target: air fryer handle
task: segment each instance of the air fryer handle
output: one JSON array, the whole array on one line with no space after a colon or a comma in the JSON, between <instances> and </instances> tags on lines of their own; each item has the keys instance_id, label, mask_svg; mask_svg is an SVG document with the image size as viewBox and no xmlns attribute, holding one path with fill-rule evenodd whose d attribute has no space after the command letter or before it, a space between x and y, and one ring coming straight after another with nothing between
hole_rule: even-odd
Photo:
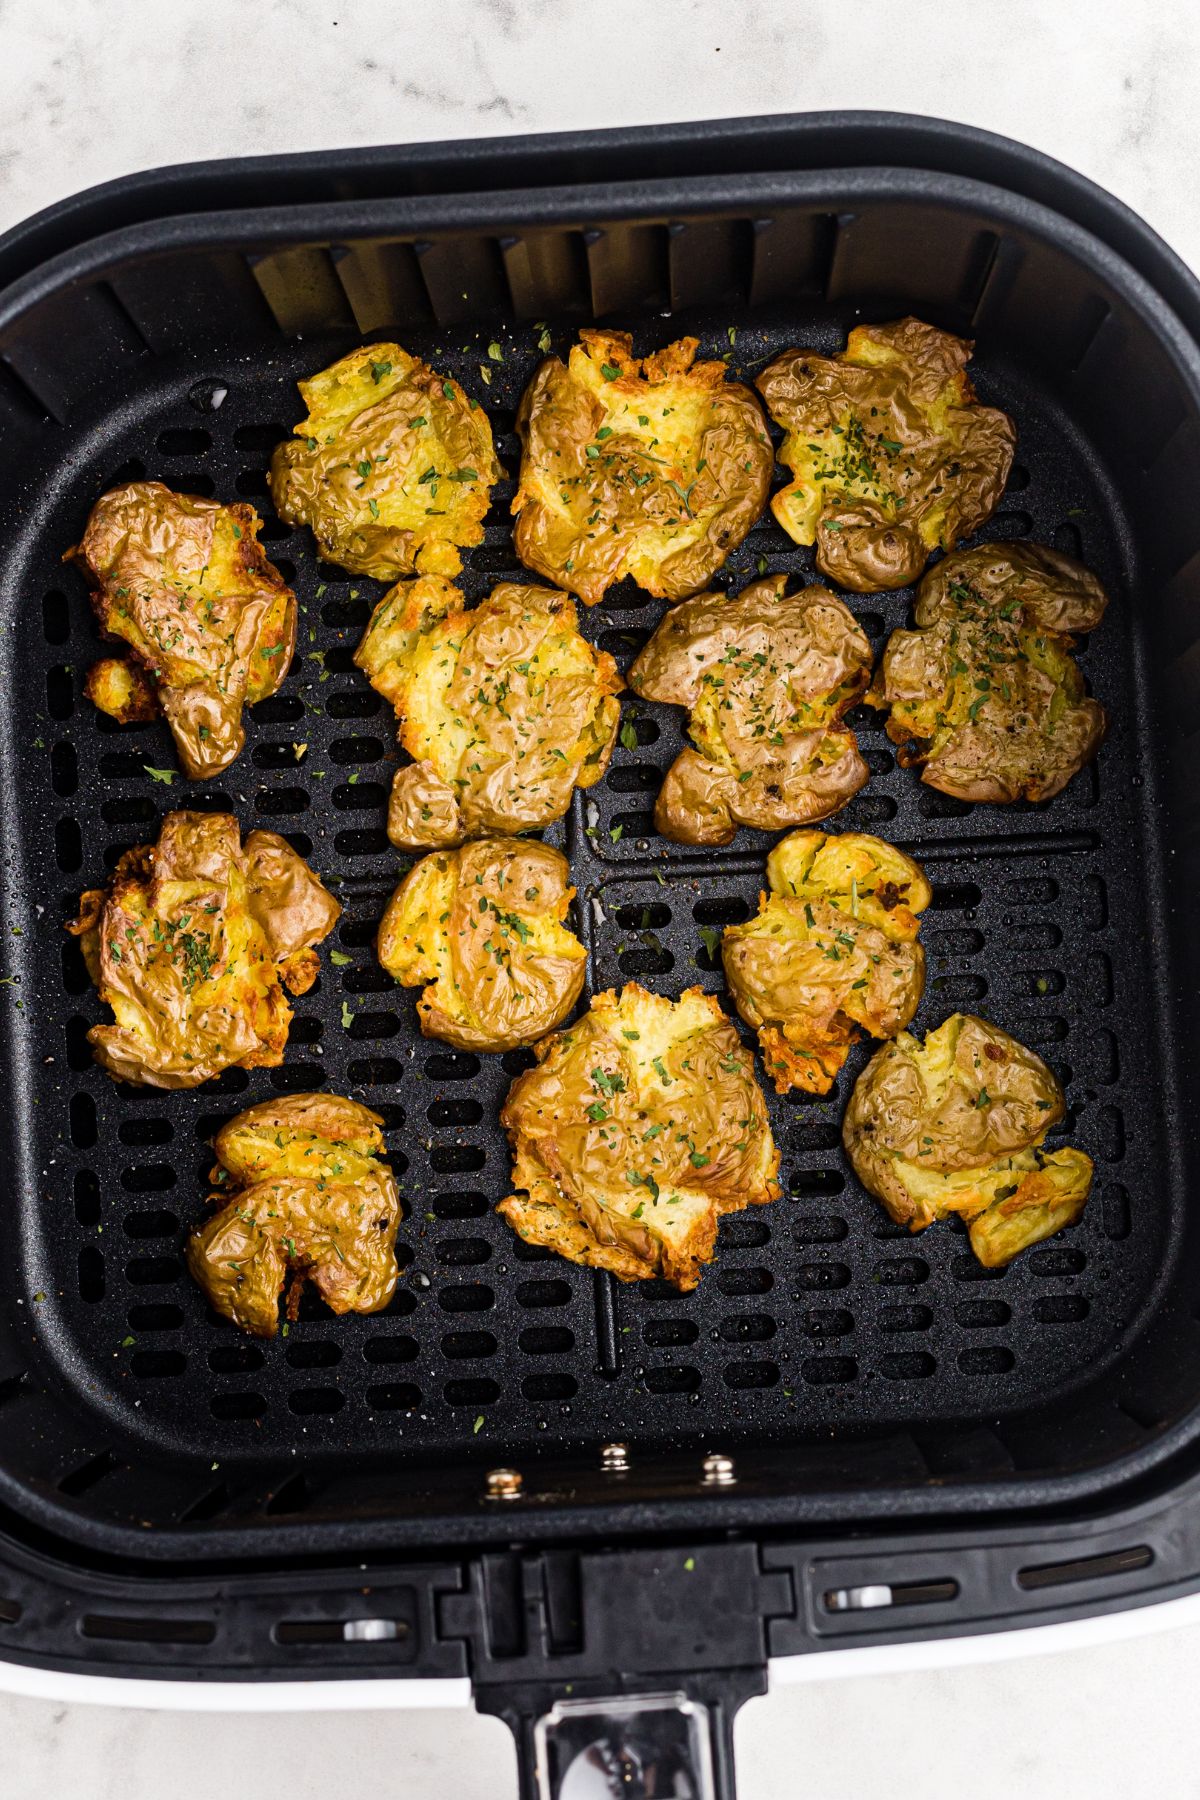
<instances>
[{"instance_id":1,"label":"air fryer handle","mask_svg":"<svg viewBox=\"0 0 1200 1800\"><path fill-rule=\"evenodd\" d=\"M762 1671L756 1671L751 1683L740 1683L727 1676L688 1678L677 1686L665 1683L651 1692L561 1696L524 1708L510 1703L491 1706L481 1694L480 1704L503 1715L514 1732L518 1750L520 1800L735 1800L732 1724L742 1700L763 1687Z\"/></svg>"}]
</instances>

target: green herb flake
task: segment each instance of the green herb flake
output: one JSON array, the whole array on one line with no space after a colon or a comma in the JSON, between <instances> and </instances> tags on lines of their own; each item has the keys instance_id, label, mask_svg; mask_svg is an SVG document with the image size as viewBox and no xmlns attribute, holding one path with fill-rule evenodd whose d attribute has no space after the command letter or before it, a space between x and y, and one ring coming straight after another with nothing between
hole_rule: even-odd
<instances>
[{"instance_id":1,"label":"green herb flake","mask_svg":"<svg viewBox=\"0 0 1200 1800\"><path fill-rule=\"evenodd\" d=\"M348 966L352 961L351 956L344 952L337 950L330 951L330 960L336 966Z\"/></svg>"},{"instance_id":2,"label":"green herb flake","mask_svg":"<svg viewBox=\"0 0 1200 1800\"><path fill-rule=\"evenodd\" d=\"M172 769L156 768L149 765L142 765L145 772L155 781L169 786L173 783L177 771Z\"/></svg>"}]
</instances>

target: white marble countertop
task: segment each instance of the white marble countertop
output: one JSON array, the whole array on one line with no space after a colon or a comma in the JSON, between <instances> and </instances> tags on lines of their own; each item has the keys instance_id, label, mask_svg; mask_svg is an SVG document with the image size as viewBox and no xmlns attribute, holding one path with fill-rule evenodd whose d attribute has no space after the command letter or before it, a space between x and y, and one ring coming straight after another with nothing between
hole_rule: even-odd
<instances>
[{"instance_id":1,"label":"white marble countertop","mask_svg":"<svg viewBox=\"0 0 1200 1800\"><path fill-rule=\"evenodd\" d=\"M5 0L0 7L0 230L64 194L141 167L223 155L841 107L889 109L953 117L1025 140L1084 171L1138 209L1193 266L1200 266L1200 17L1192 0L1006 0L740 0L479 0ZM738 1731L741 1800L834 1800L887 1793L889 1800L1106 1800L1173 1800L1200 1795L1200 1626L1145 1639L1004 1664L790 1687L746 1707ZM515 1791L515 1763L506 1729L468 1712L213 1717L69 1705L0 1695L3 1800L209 1800L217 1793L239 1800L269 1782L292 1800L401 1792L415 1800L503 1800Z\"/></svg>"}]
</instances>

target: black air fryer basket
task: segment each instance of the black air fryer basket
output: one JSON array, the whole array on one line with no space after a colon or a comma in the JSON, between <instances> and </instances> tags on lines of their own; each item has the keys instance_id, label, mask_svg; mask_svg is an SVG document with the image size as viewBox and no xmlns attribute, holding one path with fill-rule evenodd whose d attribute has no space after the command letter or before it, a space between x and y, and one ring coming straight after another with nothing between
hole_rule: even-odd
<instances>
[{"instance_id":1,"label":"black air fryer basket","mask_svg":"<svg viewBox=\"0 0 1200 1800\"><path fill-rule=\"evenodd\" d=\"M1200 668L1200 289L1160 242L1115 201L1032 152L955 126L879 115L826 116L226 163L139 176L60 205L0 241L0 414L4 439L0 654L5 953L0 991L8 1196L0 1221L0 1658L55 1671L214 1681L470 1676L479 1704L514 1720L529 1778L550 1793L575 1753L598 1738L628 1771L685 1757L729 1785L729 1721L773 1656L966 1633L1140 1604L1200 1585L1200 1347L1194 1170L1199 782L1191 757ZM856 1185L840 1146L840 1119L864 1046L827 1099L771 1100L785 1198L723 1222L717 1261L696 1293L614 1283L519 1242L493 1211L510 1173L497 1109L524 1056L473 1057L419 1037L412 1000L375 963L373 932L401 866L382 829L396 742L391 714L350 660L381 586L326 566L269 508L264 467L298 415L295 381L366 338L395 338L457 377L490 413L502 462L515 470L514 410L546 331L559 351L593 319L631 328L639 351L688 331L747 377L788 344L840 345L850 325L909 312L976 340L976 388L1017 420L1018 460L990 536L1033 539L1083 556L1116 597L1080 660L1113 725L1099 759L1050 804L969 808L898 768L877 714L853 715L872 778L837 824L877 831L920 857L933 883L922 1031L955 1010L981 1010L1045 1055L1066 1085L1070 1114L1056 1135L1094 1157L1097 1182L1082 1222L998 1272L981 1269L951 1225L910 1238ZM299 1002L284 1064L172 1095L114 1085L91 1061L85 1032L101 1013L65 921L80 894L181 803L284 831L346 908L317 988ZM81 697L98 639L81 581L61 563L100 491L142 475L261 507L268 551L300 595L300 649L279 695L253 708L243 756L210 785L152 779L176 763L163 725L118 729ZM339 1319L307 1300L286 1339L250 1341L210 1314L181 1263L220 1121L256 1099L327 1084L381 1110L406 1203L398 1296L384 1315ZM636 736L553 836L570 855L593 992L634 976L655 990L723 989L714 933L754 909L768 838L743 830L730 850L703 856L654 835L653 794L682 741L678 710L626 701ZM662 610L627 582L583 626L626 667ZM507 481L464 572L470 599L518 575ZM813 560L766 517L719 578L735 589L762 570L811 579ZM912 608L905 591L851 599L876 651Z\"/></svg>"}]
</instances>

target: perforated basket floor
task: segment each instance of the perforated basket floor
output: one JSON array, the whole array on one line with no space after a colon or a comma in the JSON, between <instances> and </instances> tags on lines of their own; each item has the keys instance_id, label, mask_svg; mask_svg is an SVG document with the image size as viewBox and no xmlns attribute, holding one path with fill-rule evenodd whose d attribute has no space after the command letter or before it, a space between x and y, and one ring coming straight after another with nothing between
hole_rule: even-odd
<instances>
[{"instance_id":1,"label":"perforated basket floor","mask_svg":"<svg viewBox=\"0 0 1200 1800\"><path fill-rule=\"evenodd\" d=\"M1155 1025L1154 814L1139 783L1139 716L1119 517L1085 444L1033 391L979 354L980 394L1016 415L1019 460L991 536L1030 537L1082 554L1113 588L1114 606L1080 658L1113 723L1099 762L1050 805L974 809L939 796L897 766L875 713L854 715L873 778L836 824L879 831L923 860L933 883L922 1031L957 1009L979 1009L1043 1053L1066 1084L1071 1112L1058 1133L1096 1158L1096 1187L1082 1223L998 1273L985 1274L951 1225L909 1238L857 1186L840 1147L840 1117L868 1047L860 1047L828 1101L770 1101L786 1197L722 1224L717 1261L687 1297L657 1283L622 1288L519 1243L493 1212L510 1175L497 1109L524 1056L466 1056L419 1037L411 993L396 988L373 958L374 928L403 866L383 833L387 791L396 758L391 712L352 666L351 653L382 587L319 564L307 533L281 528L265 495L268 452L297 416L294 380L350 346L342 339L301 342L258 364L153 366L156 383L76 441L38 530L14 663L21 788L7 849L18 933L9 940L2 1004L19 1008L35 1133L17 1178L23 1251L17 1291L34 1316L39 1355L88 1413L166 1451L342 1461L350 1452L438 1460L481 1446L498 1462L532 1445L584 1446L617 1436L648 1446L824 1439L960 1420L995 1421L1072 1389L1117 1357L1153 1304L1177 1201L1165 1162L1160 1107L1171 1080ZM283 830L346 906L318 987L298 1002L284 1066L168 1095L116 1086L92 1064L84 1033L103 1015L63 921L127 846L154 836L164 811L183 806L233 809L243 825ZM165 727L115 728L82 699L82 679L99 643L81 580L59 562L102 489L142 474L194 492L248 497L265 513L267 550L295 583L302 604L299 653L279 696L255 708L243 757L213 784L158 783L145 771L176 766ZM183 1270L182 1241L201 1215L212 1132L233 1111L267 1094L327 1085L380 1109L406 1204L398 1295L383 1316L337 1319L309 1298L285 1338L254 1343L212 1315ZM634 977L660 992L724 985L703 933L749 915L761 884L766 837L743 831L730 851L698 854L658 839L651 824L655 788L682 741L680 712L625 699L638 738L553 835L570 854L594 990ZM502 461L514 471L513 407L537 360L535 329L500 333L501 363L461 328L406 338L489 408ZM628 584L584 618L584 630L627 665L662 610ZM790 341L840 342L827 313L739 330L731 366L751 372ZM721 577L736 588L758 569L812 578L811 555L762 522ZM469 597L520 571L511 549L506 481L463 581ZM850 600L876 648L911 612L907 592ZM724 317L697 322L710 354L729 350ZM65 1482L99 1479L91 1464Z\"/></svg>"}]
</instances>

